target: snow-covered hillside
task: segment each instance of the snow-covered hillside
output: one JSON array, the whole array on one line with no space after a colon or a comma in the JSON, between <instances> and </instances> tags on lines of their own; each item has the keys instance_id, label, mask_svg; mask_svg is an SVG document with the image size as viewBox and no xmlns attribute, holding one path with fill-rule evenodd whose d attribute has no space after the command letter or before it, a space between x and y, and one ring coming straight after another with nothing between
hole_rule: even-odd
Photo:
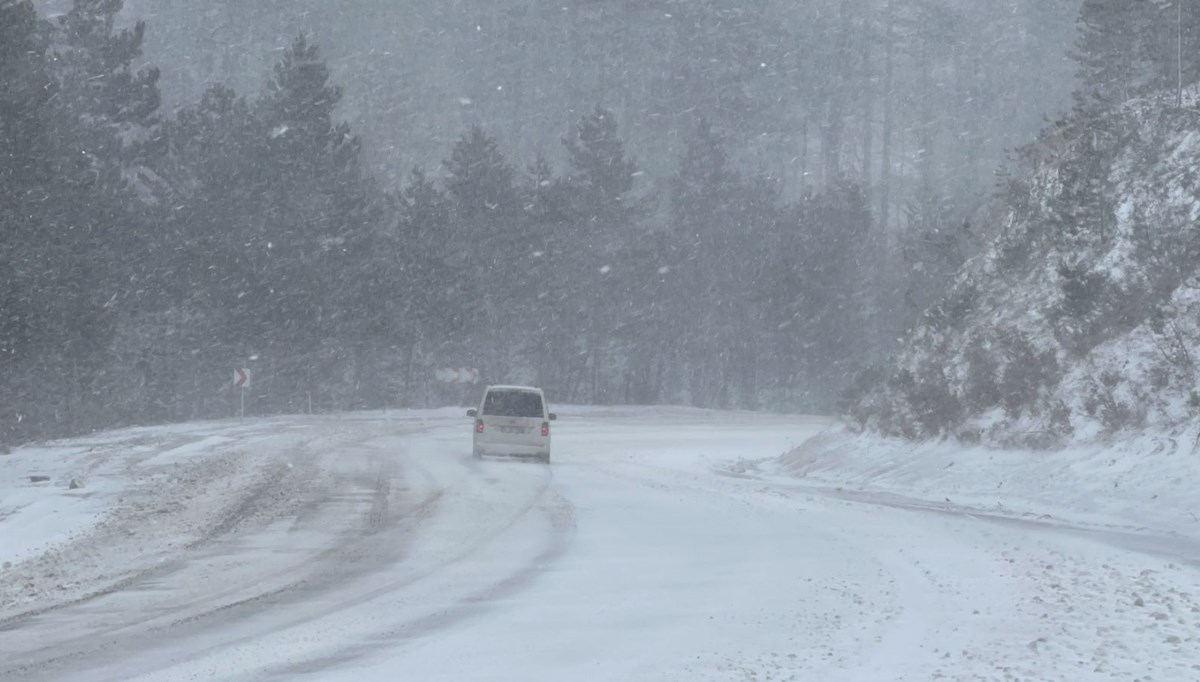
<instances>
[{"instance_id":1,"label":"snow-covered hillside","mask_svg":"<svg viewBox=\"0 0 1200 682\"><path fill-rule=\"evenodd\" d=\"M1027 173L1011 180L1001 201L1003 209L991 247L967 263L946 297L926 312L891 365L850 412L857 424L875 432L917 439L946 435L990 445L1053 448L1075 443L1107 441L1122 434L1179 431L1200 412L1196 359L1200 352L1200 281L1196 280L1200 238L1200 111L1193 102L1181 109L1155 100L1138 100L1102 116L1062 125L1048 131L1023 153Z\"/></svg>"}]
</instances>

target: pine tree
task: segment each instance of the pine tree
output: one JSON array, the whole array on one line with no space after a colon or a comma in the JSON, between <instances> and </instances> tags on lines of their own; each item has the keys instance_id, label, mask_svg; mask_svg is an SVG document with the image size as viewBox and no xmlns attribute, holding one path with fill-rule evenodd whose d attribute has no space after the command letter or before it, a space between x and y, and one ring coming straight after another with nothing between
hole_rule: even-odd
<instances>
[{"instance_id":1,"label":"pine tree","mask_svg":"<svg viewBox=\"0 0 1200 682\"><path fill-rule=\"evenodd\" d=\"M47 181L47 171L41 158L46 152L38 146L45 143L46 109L55 91L47 70L46 59L48 35L47 26L39 20L31 2L17 2L6 0L0 3L0 191L6 200L0 207L5 224L17 218L20 211L13 211L15 201L23 196L25 188L35 183Z\"/></svg>"},{"instance_id":2,"label":"pine tree","mask_svg":"<svg viewBox=\"0 0 1200 682\"><path fill-rule=\"evenodd\" d=\"M1200 4L1190 0L1147 0L1147 4L1154 4L1152 31L1145 42L1145 58L1155 65L1156 82L1153 87L1158 90L1171 91L1181 98L1183 89L1200 82Z\"/></svg>"},{"instance_id":3,"label":"pine tree","mask_svg":"<svg viewBox=\"0 0 1200 682\"><path fill-rule=\"evenodd\" d=\"M821 195L810 198L799 205L795 217L799 240L793 253L803 279L802 296L803 323L798 330L805 350L800 367L804 382L816 405L831 401L855 373L854 360L867 357L870 340L868 322L871 310L865 298L871 261L869 254L872 218L864 193L856 184L844 182Z\"/></svg>"},{"instance_id":4,"label":"pine tree","mask_svg":"<svg viewBox=\"0 0 1200 682\"><path fill-rule=\"evenodd\" d=\"M480 126L472 126L456 143L449 159L444 163L447 171L446 189L454 201L459 218L469 220L481 218L506 221L512 219L517 203L517 197L514 185L515 173L500 150L496 139L486 134Z\"/></svg>"},{"instance_id":5,"label":"pine tree","mask_svg":"<svg viewBox=\"0 0 1200 682\"><path fill-rule=\"evenodd\" d=\"M421 169L414 168L400 198L399 219L399 238L403 251L399 265L409 286L404 298L406 309L404 316L413 326L413 344L424 341L435 344L438 339L462 329L469 317L470 303L475 297L472 282L461 276L455 277L449 262L457 247L451 238L452 205L449 199Z\"/></svg>"},{"instance_id":6,"label":"pine tree","mask_svg":"<svg viewBox=\"0 0 1200 682\"><path fill-rule=\"evenodd\" d=\"M903 261L907 269L904 296L908 317L913 318L924 312L929 305L942 295L964 262L981 247L968 221L956 222L949 202L930 197L924 202L911 204L906 211L907 230L903 236L901 245Z\"/></svg>"},{"instance_id":7,"label":"pine tree","mask_svg":"<svg viewBox=\"0 0 1200 682\"><path fill-rule=\"evenodd\" d=\"M258 252L263 263L251 304L261 324L262 335L253 341L270 356L271 389L282 406L298 407L307 393L316 391L323 381L340 388L339 367L347 361L346 339L336 334L342 325L344 288L355 278L347 255L355 240L371 238L364 232L377 228L378 203L366 183L360 164L360 144L347 124L336 122L334 113L341 97L341 89L331 82L329 70L318 49L303 33L294 40L274 68L263 97L256 104L255 113L265 137L263 158L256 164L262 188L261 205L255 213L257 233L245 248ZM326 405L343 405L347 395L325 390Z\"/></svg>"},{"instance_id":8,"label":"pine tree","mask_svg":"<svg viewBox=\"0 0 1200 682\"><path fill-rule=\"evenodd\" d=\"M539 155L527 170L528 184L524 198L526 215L533 224L551 229L568 221L570 216L570 188L556 175L545 157Z\"/></svg>"},{"instance_id":9,"label":"pine tree","mask_svg":"<svg viewBox=\"0 0 1200 682\"><path fill-rule=\"evenodd\" d=\"M159 149L157 69L134 70L133 63L140 55L145 25L118 32L114 24L123 4L117 0L75 0L70 11L59 18L51 49L51 75L55 83L54 105L47 120L49 145L45 157L56 173L45 187L47 208L41 234L44 244L37 267L44 275L34 289L46 314L44 334L59 343L42 354L43 372L71 378L51 400L60 402L68 431L110 422L117 411L117 396L124 394L117 376L106 371L118 351L114 345L119 325L133 314L133 303L140 288L134 263L140 262L152 233L148 207L155 199L155 189L146 184L143 169Z\"/></svg>"},{"instance_id":10,"label":"pine tree","mask_svg":"<svg viewBox=\"0 0 1200 682\"><path fill-rule=\"evenodd\" d=\"M481 352L477 358L482 370L495 379L505 376L515 362L513 349L523 343L522 339L530 279L524 266L534 249L529 246L528 225L520 211L520 196L515 183L515 173L502 153L496 140L475 125L461 136L444 165L447 173L446 190L453 207L450 241L457 252L447 260L460 287L476 293L476 308L472 311L475 345Z\"/></svg>"},{"instance_id":11,"label":"pine tree","mask_svg":"<svg viewBox=\"0 0 1200 682\"><path fill-rule=\"evenodd\" d=\"M1132 98L1194 84L1200 76L1200 5L1184 0L1084 0L1078 19L1080 35L1073 55L1078 65L1080 85L1075 97L1077 109L1086 113L1118 104Z\"/></svg>"},{"instance_id":12,"label":"pine tree","mask_svg":"<svg viewBox=\"0 0 1200 682\"><path fill-rule=\"evenodd\" d=\"M728 224L721 214L731 209L739 178L730 170L724 141L720 135L714 131L707 120L702 119L693 134L687 138L685 153L681 161L679 172L672 185L671 201L674 229L695 235L724 229Z\"/></svg>"},{"instance_id":13,"label":"pine tree","mask_svg":"<svg viewBox=\"0 0 1200 682\"><path fill-rule=\"evenodd\" d=\"M156 67L134 71L133 63L141 56L146 27L145 22L139 21L130 29L116 30L116 18L123 8L123 0L73 0L72 9L59 19L60 28L56 56L62 96L68 109L90 134L85 148L95 160L124 166L123 170L134 164L144 162L160 140L157 134L159 109L161 98L157 85L160 73Z\"/></svg>"},{"instance_id":14,"label":"pine tree","mask_svg":"<svg viewBox=\"0 0 1200 682\"><path fill-rule=\"evenodd\" d=\"M247 248L255 231L250 229L261 192L253 167L263 153L258 127L245 100L224 86L212 86L197 104L179 110L162 128L163 154L151 163L166 190L160 206L148 208L151 217L141 251L135 253L125 308L129 309L116 345L126 349L120 361L134 365L142 384L128 391L139 419L179 420L211 415L212 394L194 390L225 374L232 359L246 356L241 340L255 333L256 317L250 310L258 252Z\"/></svg>"},{"instance_id":15,"label":"pine tree","mask_svg":"<svg viewBox=\"0 0 1200 682\"><path fill-rule=\"evenodd\" d=\"M275 65L264 96L258 105L260 118L268 126L271 154L287 161L284 165L289 171L289 180L312 182L323 178L330 169L333 150L352 142L347 126L334 123L334 111L342 97L341 88L331 83L328 66L321 57L319 46L309 42L307 35L299 34Z\"/></svg>"},{"instance_id":16,"label":"pine tree","mask_svg":"<svg viewBox=\"0 0 1200 682\"><path fill-rule=\"evenodd\" d=\"M415 244L435 244L444 239L450 220L450 206L447 198L419 166L410 173L409 184L403 189L402 204L402 230L406 239Z\"/></svg>"},{"instance_id":17,"label":"pine tree","mask_svg":"<svg viewBox=\"0 0 1200 682\"><path fill-rule=\"evenodd\" d=\"M1077 43L1075 57L1079 67L1080 90L1076 93L1077 108L1105 107L1126 100L1133 94L1138 67L1138 37L1144 17L1142 8L1145 3L1120 0L1113 2L1106 0L1084 0L1079 17L1080 36Z\"/></svg>"},{"instance_id":18,"label":"pine tree","mask_svg":"<svg viewBox=\"0 0 1200 682\"><path fill-rule=\"evenodd\" d=\"M696 124L693 111L712 119L723 129L744 139L767 130L772 113L777 114L778 98L768 94L779 87L775 70L794 46L764 3L745 3L734 0L689 0L682 2L668 2L661 10L670 15L668 24L673 34L673 49L669 52L666 77L660 91L651 94L669 98L660 110L676 109L686 112L680 119L685 130Z\"/></svg>"},{"instance_id":19,"label":"pine tree","mask_svg":"<svg viewBox=\"0 0 1200 682\"><path fill-rule=\"evenodd\" d=\"M624 144L619 136L616 119L608 110L598 105L592 113L581 118L563 143L567 151L570 170L566 183L571 199L570 235L575 247L571 255L573 277L583 315L582 323L589 366L586 392L580 397L593 402L610 401L617 398L616 387L604 385L601 365L606 364L605 347L611 345L613 331L620 325L621 311L618 306L622 287L632 276L628 264L615 262L620 254L614 245L639 237L634 229L639 208L629 195L634 186L634 175L638 172L636 163L625 155Z\"/></svg>"},{"instance_id":20,"label":"pine tree","mask_svg":"<svg viewBox=\"0 0 1200 682\"><path fill-rule=\"evenodd\" d=\"M391 379L400 353L408 356L416 342L418 316L412 304L417 282L413 280L412 264L401 233L375 225L357 230L346 237L329 263L336 288L330 294L335 326L330 332L339 348L343 348L351 367L347 402L340 406L352 409L376 409L393 404L389 398ZM322 381L329 382L335 377L324 377Z\"/></svg>"},{"instance_id":21,"label":"pine tree","mask_svg":"<svg viewBox=\"0 0 1200 682\"><path fill-rule=\"evenodd\" d=\"M714 406L723 401L728 408L729 395L726 380L730 369L727 350L735 333L744 332L737 304L741 293L734 288L734 274L749 264L741 261L739 245L746 237L735 223L738 212L739 179L729 168L723 139L714 131L705 119L686 140L686 147L671 193L672 231L681 252L674 280L680 285L677 291L678 321L704 332L684 336L685 358L689 366L689 389L702 406Z\"/></svg>"},{"instance_id":22,"label":"pine tree","mask_svg":"<svg viewBox=\"0 0 1200 682\"><path fill-rule=\"evenodd\" d=\"M574 209L578 217L601 229L626 228L635 211L627 195L633 189L637 163L626 157L623 143L618 133L617 122L612 113L598 104L592 113L578 120L572 135L563 140L567 152L571 171L569 179L574 197Z\"/></svg>"},{"instance_id":23,"label":"pine tree","mask_svg":"<svg viewBox=\"0 0 1200 682\"><path fill-rule=\"evenodd\" d=\"M167 251L162 287L169 295L169 305L206 314L205 331L211 338L204 351L223 358L251 355L255 348L244 341L266 334L259 317L265 294L260 278L270 260L270 250L265 248L262 198L266 189L265 172L260 166L267 153L267 136L248 102L231 89L214 84L196 105L180 110L173 121L168 122L165 133L170 145L164 170L173 188L171 224L174 242Z\"/></svg>"},{"instance_id":24,"label":"pine tree","mask_svg":"<svg viewBox=\"0 0 1200 682\"><path fill-rule=\"evenodd\" d=\"M462 246L453 230L453 202L422 170L414 169L403 192L400 213L400 240L404 247L402 265L409 287L405 300L405 318L415 326L415 342L428 349L470 331L482 316L477 279L461 264Z\"/></svg>"},{"instance_id":25,"label":"pine tree","mask_svg":"<svg viewBox=\"0 0 1200 682\"><path fill-rule=\"evenodd\" d=\"M580 273L588 269L586 252L572 227L571 188L565 180L557 176L547 160L539 155L527 169L523 190L524 215L528 225L529 248L533 251L528 268L529 279L535 286L536 305L529 319L540 327L539 332L530 336L526 349L536 371L538 384L566 400L574 399L580 370L579 363L578 333L585 321L579 302L586 292Z\"/></svg>"},{"instance_id":26,"label":"pine tree","mask_svg":"<svg viewBox=\"0 0 1200 682\"><path fill-rule=\"evenodd\" d=\"M707 405L752 407L757 404L760 380L768 357L778 310L771 310L769 298L781 292L769 281L772 261L782 256L776 182L762 173L747 179L735 171L728 159L724 138L703 120L686 139L686 149L672 184L672 233L675 264L670 266L677 307L676 326L691 326L704 332L683 338L691 394Z\"/></svg>"},{"instance_id":27,"label":"pine tree","mask_svg":"<svg viewBox=\"0 0 1200 682\"><path fill-rule=\"evenodd\" d=\"M17 437L16 431L21 424L8 421L23 409L14 401L23 392L18 369L39 351L37 341L48 342L47 338L37 338L45 311L39 305L34 289L39 283L37 262L45 234L46 186L54 176L45 156L48 142L46 124L54 90L46 65L48 27L38 19L32 3L0 0L0 383L11 388L0 397L0 444Z\"/></svg>"}]
</instances>

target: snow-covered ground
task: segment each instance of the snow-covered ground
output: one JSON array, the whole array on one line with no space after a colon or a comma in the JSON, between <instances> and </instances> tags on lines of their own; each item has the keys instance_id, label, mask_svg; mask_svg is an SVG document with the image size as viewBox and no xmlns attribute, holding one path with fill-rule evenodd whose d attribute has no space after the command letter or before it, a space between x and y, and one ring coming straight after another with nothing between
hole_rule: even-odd
<instances>
[{"instance_id":1,"label":"snow-covered ground","mask_svg":"<svg viewBox=\"0 0 1200 682\"><path fill-rule=\"evenodd\" d=\"M1200 497L1196 493L1196 481L1200 479L1200 441L1195 433L1145 433L1112 443L1081 445L1060 451L1006 450L961 444L949 439L916 443L864 433L855 435L838 426L832 426L775 462L745 465L759 474L801 479L807 484L845 494L890 494L907 504L951 509L1094 529L1133 533L1146 538L1157 537L1181 551L1189 543L1198 550L1188 557L1200 561Z\"/></svg>"},{"instance_id":2,"label":"snow-covered ground","mask_svg":"<svg viewBox=\"0 0 1200 682\"><path fill-rule=\"evenodd\" d=\"M132 430L18 450L0 461L0 679L161 680L199 679L446 680L1200 680L1200 555L1188 522L1186 486L1171 487L1168 476L1192 471L1182 463L1160 478L1126 452L1108 470L1125 472L1111 497L1100 456L999 454L901 446L838 435L812 438L828 424L819 419L661 408L563 408L555 425L554 465L470 459L470 423L458 409L224 422Z\"/></svg>"}]
</instances>

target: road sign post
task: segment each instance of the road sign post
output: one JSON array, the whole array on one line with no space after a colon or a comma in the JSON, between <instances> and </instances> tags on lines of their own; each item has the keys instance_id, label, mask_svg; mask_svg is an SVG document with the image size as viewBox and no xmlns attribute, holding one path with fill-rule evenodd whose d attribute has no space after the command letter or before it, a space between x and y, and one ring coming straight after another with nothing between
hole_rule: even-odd
<instances>
[{"instance_id":1,"label":"road sign post","mask_svg":"<svg viewBox=\"0 0 1200 682\"><path fill-rule=\"evenodd\" d=\"M244 420L245 408L245 395L246 389L250 387L252 374L250 369L245 368L234 368L233 386L239 390L240 396L240 401L239 418Z\"/></svg>"}]
</instances>

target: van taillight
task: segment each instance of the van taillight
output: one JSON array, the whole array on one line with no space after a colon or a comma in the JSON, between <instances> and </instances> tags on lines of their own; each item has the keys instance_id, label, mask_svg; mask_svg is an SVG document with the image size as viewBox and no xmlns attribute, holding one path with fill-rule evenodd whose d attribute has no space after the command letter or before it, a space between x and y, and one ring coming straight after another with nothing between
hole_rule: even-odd
<instances>
[{"instance_id":1,"label":"van taillight","mask_svg":"<svg viewBox=\"0 0 1200 682\"><path fill-rule=\"evenodd\" d=\"M544 437L548 437L550 434L550 426L548 422L543 422L541 429L541 435Z\"/></svg>"},{"instance_id":2,"label":"van taillight","mask_svg":"<svg viewBox=\"0 0 1200 682\"><path fill-rule=\"evenodd\" d=\"M475 433L484 433L484 423L482 419L477 419L475 425Z\"/></svg>"}]
</instances>

